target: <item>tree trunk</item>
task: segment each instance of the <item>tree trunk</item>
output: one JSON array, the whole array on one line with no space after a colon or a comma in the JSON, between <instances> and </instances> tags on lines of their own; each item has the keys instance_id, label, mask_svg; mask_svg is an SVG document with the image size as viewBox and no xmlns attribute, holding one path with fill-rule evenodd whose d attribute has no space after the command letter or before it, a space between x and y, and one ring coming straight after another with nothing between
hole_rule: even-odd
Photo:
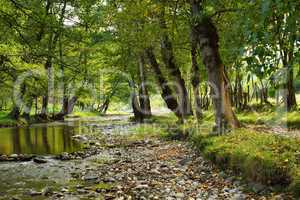
<instances>
[{"instance_id":1,"label":"tree trunk","mask_svg":"<svg viewBox=\"0 0 300 200\"><path fill-rule=\"evenodd\" d=\"M21 109L19 104L18 106L18 102L14 102L12 111L8 114L9 117L16 120L19 119L21 113ZM26 86L25 83L22 83L21 87L20 85L20 96L17 98L20 98L22 101L25 94L26 90Z\"/></svg>"},{"instance_id":2,"label":"tree trunk","mask_svg":"<svg viewBox=\"0 0 300 200\"><path fill-rule=\"evenodd\" d=\"M99 107L99 112L102 114L106 114L107 111L110 103L110 99L108 98L107 97L103 104Z\"/></svg>"},{"instance_id":3,"label":"tree trunk","mask_svg":"<svg viewBox=\"0 0 300 200\"><path fill-rule=\"evenodd\" d=\"M174 112L174 113L182 123L183 119L183 116L180 109L178 108L178 104L177 99L174 95L172 89L169 87L168 82L165 78L163 74L157 61L152 48L147 48L146 51L146 55L148 59L150 64L156 75L156 77L158 81L158 83L162 91L161 95L166 104L168 108Z\"/></svg>"},{"instance_id":4,"label":"tree trunk","mask_svg":"<svg viewBox=\"0 0 300 200\"><path fill-rule=\"evenodd\" d=\"M78 97L77 96L73 96L68 103L68 110L67 114L71 114L73 111L75 106L78 99Z\"/></svg>"},{"instance_id":5,"label":"tree trunk","mask_svg":"<svg viewBox=\"0 0 300 200\"><path fill-rule=\"evenodd\" d=\"M213 93L212 97L215 111L216 132L220 134L224 132L224 128L229 124L235 128L240 126L239 122L236 117L232 109L231 105L231 101L229 89L229 82L227 77L225 73L225 69L220 57L219 50L219 40L217 30L210 18L203 18L192 26L197 32L199 45L202 55L203 62L206 67L208 74L208 79ZM194 19L199 19L201 9L200 6L200 1L196 0L191 0L192 11Z\"/></svg>"},{"instance_id":6,"label":"tree trunk","mask_svg":"<svg viewBox=\"0 0 300 200\"><path fill-rule=\"evenodd\" d=\"M68 113L69 102L69 98L65 95L64 95L63 100L62 104L63 102L62 108L60 112L61 113L65 115L69 114Z\"/></svg>"},{"instance_id":7,"label":"tree trunk","mask_svg":"<svg viewBox=\"0 0 300 200\"><path fill-rule=\"evenodd\" d=\"M116 79L113 84L112 89L108 95L107 94L103 104L101 106L99 103L99 107L98 109L101 114L106 114L107 111L110 103L111 98L112 98L117 91L118 86L120 82L120 79Z\"/></svg>"},{"instance_id":8,"label":"tree trunk","mask_svg":"<svg viewBox=\"0 0 300 200\"><path fill-rule=\"evenodd\" d=\"M51 93L52 87L52 82L51 84L52 78L52 57L50 57L52 56L48 57L46 62L45 64L45 68L47 71L48 86L47 87L47 94L44 95L42 99L42 108L41 115L44 117L46 117L48 114L49 95Z\"/></svg>"},{"instance_id":9,"label":"tree trunk","mask_svg":"<svg viewBox=\"0 0 300 200\"><path fill-rule=\"evenodd\" d=\"M42 117L46 117L48 113L48 109L49 97L51 97L51 93L54 88L53 76L52 67L53 55L55 51L57 42L60 37L63 27L63 23L65 15L66 10L67 2L66 0L63 1L63 5L59 18L59 31L51 32L49 37L47 49L47 54L46 59L45 68L47 71L48 84L47 93L44 97L43 95L42 111L41 113ZM47 15L50 15L49 10L51 6L51 1L47 1L47 5L46 12L47 10ZM61 47L60 50L62 50Z\"/></svg>"},{"instance_id":10,"label":"tree trunk","mask_svg":"<svg viewBox=\"0 0 300 200\"><path fill-rule=\"evenodd\" d=\"M287 69L287 82L285 88L286 93L284 97L284 99L285 105L287 110L290 111L296 107L297 105L295 93L294 82L294 77L293 68L291 67L286 67Z\"/></svg>"},{"instance_id":11,"label":"tree trunk","mask_svg":"<svg viewBox=\"0 0 300 200\"><path fill-rule=\"evenodd\" d=\"M144 55L141 55L140 59L139 68L140 85L139 92L139 97L141 110L146 118L151 116L151 109L150 100L148 92L146 77L145 70L145 62Z\"/></svg>"},{"instance_id":12,"label":"tree trunk","mask_svg":"<svg viewBox=\"0 0 300 200\"><path fill-rule=\"evenodd\" d=\"M135 84L133 80L130 80L129 83L129 85L131 89L131 105L133 110L135 122L136 121L140 123L142 123L144 119L144 116L142 111L141 110L141 109L138 98L136 93Z\"/></svg>"},{"instance_id":13,"label":"tree trunk","mask_svg":"<svg viewBox=\"0 0 300 200\"><path fill-rule=\"evenodd\" d=\"M197 44L196 37L197 39L196 33L193 29L191 35L191 48L192 66L191 74L192 74L191 82L193 89L194 98L194 102L195 112L197 120L201 120L203 117L203 115L201 105L202 104L200 94L199 88L200 84L200 72L199 67L197 61Z\"/></svg>"},{"instance_id":14,"label":"tree trunk","mask_svg":"<svg viewBox=\"0 0 300 200\"><path fill-rule=\"evenodd\" d=\"M176 92L179 98L179 108L184 117L186 117L192 115L192 112L190 104L189 97L185 84L185 82L183 78L180 70L176 63L174 54L172 44L167 33L167 28L165 20L164 12L164 8L161 10L163 10L160 17L160 26L163 32L161 42L161 49L162 59L165 65L168 69L170 73L170 74L174 79L175 92Z\"/></svg>"},{"instance_id":15,"label":"tree trunk","mask_svg":"<svg viewBox=\"0 0 300 200\"><path fill-rule=\"evenodd\" d=\"M20 110L19 106L15 105L14 105L13 109L11 111L8 115L9 117L16 120L19 119L20 115Z\"/></svg>"},{"instance_id":16,"label":"tree trunk","mask_svg":"<svg viewBox=\"0 0 300 200\"><path fill-rule=\"evenodd\" d=\"M24 111L24 117L28 122L30 119L30 115L32 107L33 102L34 101L30 100L29 101L26 105L26 109Z\"/></svg>"}]
</instances>

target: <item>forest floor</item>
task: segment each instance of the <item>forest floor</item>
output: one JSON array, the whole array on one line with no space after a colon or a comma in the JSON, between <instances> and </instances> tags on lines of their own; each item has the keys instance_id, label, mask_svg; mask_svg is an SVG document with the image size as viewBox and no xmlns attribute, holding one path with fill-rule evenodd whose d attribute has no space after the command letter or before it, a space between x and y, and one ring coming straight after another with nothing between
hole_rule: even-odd
<instances>
[{"instance_id":1,"label":"forest floor","mask_svg":"<svg viewBox=\"0 0 300 200\"><path fill-rule=\"evenodd\" d=\"M105 123L94 122L88 122L84 125L92 129L92 133L82 134L93 143L99 143L100 152L87 158L63 161L46 157L47 163L39 164L33 162L7 163L1 164L0 189L1 198L6 199L118 199L198 199L234 199L238 200L247 199L293 199L289 194L276 194L272 188L257 183L244 181L240 176L235 176L229 171L221 171L195 151L188 142L168 140L157 137L155 133L147 135L138 134L140 127L135 124L128 122L126 116L109 118Z\"/></svg>"}]
</instances>

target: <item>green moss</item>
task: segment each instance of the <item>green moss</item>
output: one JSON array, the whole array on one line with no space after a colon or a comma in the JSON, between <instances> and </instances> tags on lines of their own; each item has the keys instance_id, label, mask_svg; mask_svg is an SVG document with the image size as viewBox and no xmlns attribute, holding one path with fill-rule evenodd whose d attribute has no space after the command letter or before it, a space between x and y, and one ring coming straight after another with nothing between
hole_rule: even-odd
<instances>
[{"instance_id":1,"label":"green moss","mask_svg":"<svg viewBox=\"0 0 300 200\"><path fill-rule=\"evenodd\" d=\"M94 191L99 190L110 190L114 188L115 186L115 184L109 183L105 183L101 182L99 183L93 187L93 189Z\"/></svg>"},{"instance_id":2,"label":"green moss","mask_svg":"<svg viewBox=\"0 0 300 200\"><path fill-rule=\"evenodd\" d=\"M300 168L300 164L296 157L298 151L300 153L300 141L295 139L281 138L283 137L258 132L250 131L246 129L240 129L232 133L221 136L209 136L198 133L193 135L191 139L195 147L202 151L204 156L223 168L229 168L243 174L246 178L269 185L276 185L289 186L294 192L299 191L300 183L296 170Z\"/></svg>"}]
</instances>

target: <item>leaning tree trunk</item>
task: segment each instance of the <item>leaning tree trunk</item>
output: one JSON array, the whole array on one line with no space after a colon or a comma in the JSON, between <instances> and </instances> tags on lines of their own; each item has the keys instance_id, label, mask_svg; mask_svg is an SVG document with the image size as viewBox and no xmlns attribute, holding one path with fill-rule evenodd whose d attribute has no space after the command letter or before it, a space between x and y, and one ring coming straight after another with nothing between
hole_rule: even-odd
<instances>
[{"instance_id":1,"label":"leaning tree trunk","mask_svg":"<svg viewBox=\"0 0 300 200\"><path fill-rule=\"evenodd\" d=\"M162 59L165 65L168 69L175 82L175 92L177 93L179 100L179 108L180 108L183 115L185 117L192 115L191 105L190 104L188 92L186 88L184 78L183 80L181 72L180 70L176 63L174 54L172 44L167 33L167 26L165 21L164 10L161 12L160 21L160 26L163 32L161 42L161 49Z\"/></svg>"},{"instance_id":2,"label":"leaning tree trunk","mask_svg":"<svg viewBox=\"0 0 300 200\"><path fill-rule=\"evenodd\" d=\"M134 116L135 121L142 123L144 120L144 115L142 111L141 110L141 109L138 98L135 87L135 84L133 80L129 80L129 85L131 89L131 105L133 110Z\"/></svg>"},{"instance_id":3,"label":"leaning tree trunk","mask_svg":"<svg viewBox=\"0 0 300 200\"><path fill-rule=\"evenodd\" d=\"M102 105L99 104L99 108L98 109L101 114L106 114L107 111L109 107L109 105L111 101L111 99L117 91L119 83L120 83L120 79L119 78L115 80L113 84L112 88L109 94L107 95L106 96L104 101Z\"/></svg>"},{"instance_id":4,"label":"leaning tree trunk","mask_svg":"<svg viewBox=\"0 0 300 200\"><path fill-rule=\"evenodd\" d=\"M199 67L197 61L197 43L196 38L197 38L195 30L192 30L191 37L191 50L192 64L192 68L191 72L192 76L191 83L193 88L194 102L195 112L197 120L201 120L203 116L201 105L202 105L199 88L200 84L200 72Z\"/></svg>"},{"instance_id":5,"label":"leaning tree trunk","mask_svg":"<svg viewBox=\"0 0 300 200\"><path fill-rule=\"evenodd\" d=\"M162 91L161 95L166 104L169 109L173 111L173 112L178 118L182 123L183 120L183 116L180 109L178 108L178 104L176 96L174 96L172 89L169 87L168 82L165 78L156 59L155 55L152 48L147 48L146 51L146 55L152 68L154 71L160 87Z\"/></svg>"},{"instance_id":6,"label":"leaning tree trunk","mask_svg":"<svg viewBox=\"0 0 300 200\"><path fill-rule=\"evenodd\" d=\"M104 102L99 108L100 109L98 109L101 114L106 114L107 111L110 103L110 98L106 98Z\"/></svg>"},{"instance_id":7,"label":"leaning tree trunk","mask_svg":"<svg viewBox=\"0 0 300 200\"><path fill-rule=\"evenodd\" d=\"M151 115L151 108L149 95L147 86L145 70L145 60L144 55L141 55L140 59L139 68L140 86L139 91L139 95L140 105L141 109L144 114L145 117L150 117Z\"/></svg>"},{"instance_id":8,"label":"leaning tree trunk","mask_svg":"<svg viewBox=\"0 0 300 200\"><path fill-rule=\"evenodd\" d=\"M208 74L208 79L213 93L212 96L215 112L216 132L220 133L224 132L224 128L229 124L233 127L239 127L240 124L235 115L232 109L229 88L229 82L227 77L225 73L225 69L220 56L219 51L219 39L218 35L217 30L210 18L200 18L201 22L199 19L201 9L199 0L191 0L191 4L193 16L193 18L199 20L192 27L197 31L198 37L199 46L201 51L203 62L207 70Z\"/></svg>"}]
</instances>

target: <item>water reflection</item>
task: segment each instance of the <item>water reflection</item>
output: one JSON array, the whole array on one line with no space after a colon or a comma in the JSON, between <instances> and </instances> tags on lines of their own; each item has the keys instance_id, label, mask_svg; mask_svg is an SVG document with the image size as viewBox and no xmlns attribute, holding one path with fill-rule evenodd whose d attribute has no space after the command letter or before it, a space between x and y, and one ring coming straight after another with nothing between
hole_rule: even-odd
<instances>
[{"instance_id":1,"label":"water reflection","mask_svg":"<svg viewBox=\"0 0 300 200\"><path fill-rule=\"evenodd\" d=\"M44 126L21 128L8 128L0 129L0 154L10 155L11 154L38 154L40 155L59 154L63 152L73 152L80 149L81 145L75 141L71 139L74 134L76 130L77 133L78 128L70 126L62 125L57 126Z\"/></svg>"}]
</instances>

